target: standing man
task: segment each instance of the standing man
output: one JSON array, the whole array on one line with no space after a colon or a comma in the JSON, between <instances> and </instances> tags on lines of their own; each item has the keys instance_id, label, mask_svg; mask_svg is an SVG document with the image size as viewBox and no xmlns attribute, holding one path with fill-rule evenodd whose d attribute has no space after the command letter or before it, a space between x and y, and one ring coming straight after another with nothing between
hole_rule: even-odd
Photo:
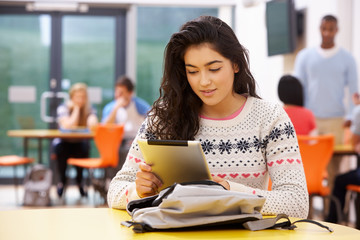
<instances>
[{"instance_id":1,"label":"standing man","mask_svg":"<svg viewBox=\"0 0 360 240\"><path fill-rule=\"evenodd\" d=\"M322 39L321 45L317 47L304 49L298 55L295 62L295 74L303 84L304 90L305 107L311 110L315 116L319 134L333 134L335 137L335 144L343 144L344 127L349 127L351 123L351 113L354 106L351 100L351 96L358 90L356 64L354 59L350 53L335 44L335 37L338 32L337 18L331 15L326 15L321 19L320 31ZM332 189L334 179L338 172L340 163L340 159L332 159L328 166L328 170L329 176L328 180L330 189ZM344 102L346 88L350 89L347 101L347 108Z\"/></svg>"},{"instance_id":2,"label":"standing man","mask_svg":"<svg viewBox=\"0 0 360 240\"><path fill-rule=\"evenodd\" d=\"M125 157L133 139L134 139L136 135L138 130L141 126L146 117L147 113L150 109L150 105L144 100L140 98L133 95L134 91L134 86L131 80L127 76L123 76L118 78L115 85L114 94L114 100L109 103L104 107L102 115L102 123L116 123L125 125L124 139L120 148L120 163L119 167L122 167L124 157L123 154L125 154Z\"/></svg>"}]
</instances>

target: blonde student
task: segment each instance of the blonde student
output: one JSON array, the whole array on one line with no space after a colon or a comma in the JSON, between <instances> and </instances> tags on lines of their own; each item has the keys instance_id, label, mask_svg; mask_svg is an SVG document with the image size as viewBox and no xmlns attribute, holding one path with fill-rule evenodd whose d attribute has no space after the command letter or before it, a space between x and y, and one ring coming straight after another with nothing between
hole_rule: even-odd
<instances>
[{"instance_id":1,"label":"blonde student","mask_svg":"<svg viewBox=\"0 0 360 240\"><path fill-rule=\"evenodd\" d=\"M156 194L162 183L151 171L151 166L145 164L137 143L137 138L155 139L196 140L200 141L214 181L218 182L229 190L261 195L267 198L261 213L266 214L285 213L294 217L306 218L308 213L308 194L304 172L294 127L286 113L280 105L271 103L261 99L256 92L256 83L249 69L247 52L239 42L232 29L225 22L215 17L203 16L183 24L179 32L173 34L165 50L164 69L159 98L155 102L149 114L131 147L124 165L111 182L108 193L108 205L113 208L124 209L129 201ZM272 190L268 191L269 176L272 182Z\"/></svg>"},{"instance_id":2,"label":"blonde student","mask_svg":"<svg viewBox=\"0 0 360 240\"><path fill-rule=\"evenodd\" d=\"M75 83L70 89L69 93L70 97L69 101L61 105L57 109L57 113L59 128L69 130L79 128L90 128L94 126L98 123L98 119L96 115L96 110L91 107L88 97L87 86L85 83ZM57 162L57 169L59 176L59 181L57 185L57 193L59 197L62 197L64 189L67 183L66 171L67 167L67 159L71 157L78 158L85 158L89 157L90 145L89 140L69 139L56 139L53 144ZM83 175L83 168L77 167L77 173L76 180L81 196L87 196L86 188L84 190Z\"/></svg>"}]
</instances>

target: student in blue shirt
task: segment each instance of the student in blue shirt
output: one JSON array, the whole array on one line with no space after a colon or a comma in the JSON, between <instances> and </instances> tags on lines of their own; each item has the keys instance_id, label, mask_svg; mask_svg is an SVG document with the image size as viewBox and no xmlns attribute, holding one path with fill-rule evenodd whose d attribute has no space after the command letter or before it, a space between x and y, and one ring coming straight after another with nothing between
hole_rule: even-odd
<instances>
[{"instance_id":1,"label":"student in blue shirt","mask_svg":"<svg viewBox=\"0 0 360 240\"><path fill-rule=\"evenodd\" d=\"M150 105L144 100L138 97L134 96L134 85L130 79L126 76L120 76L116 82L114 92L114 100L107 104L104 108L102 114L102 118L101 122L106 124L109 123L124 124L125 129L124 138L120 148L120 162L119 167L121 167L124 159L132 142L136 135L138 130L141 126L147 115L147 113L150 109Z\"/></svg>"},{"instance_id":2,"label":"student in blue shirt","mask_svg":"<svg viewBox=\"0 0 360 240\"><path fill-rule=\"evenodd\" d=\"M300 80L304 88L305 107L311 110L315 116L319 135L332 133L335 137L335 144L343 144L344 135L344 127L351 126L350 115L354 106L351 100L351 95L358 91L356 64L354 59L349 52L335 44L335 37L338 31L337 18L331 15L325 15L321 21L320 30L322 41L320 46L311 48L307 48L299 52L296 58L294 75ZM330 189L332 189L333 182L338 172L341 159L334 159L329 163L328 170L328 181ZM345 91L348 88L350 92L347 102L348 106L344 105Z\"/></svg>"}]
</instances>

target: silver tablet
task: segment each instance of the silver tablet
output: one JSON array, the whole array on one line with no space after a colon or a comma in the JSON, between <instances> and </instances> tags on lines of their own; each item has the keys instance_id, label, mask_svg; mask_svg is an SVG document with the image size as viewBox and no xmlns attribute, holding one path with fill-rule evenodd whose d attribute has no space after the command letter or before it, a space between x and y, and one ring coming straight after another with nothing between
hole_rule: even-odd
<instances>
[{"instance_id":1,"label":"silver tablet","mask_svg":"<svg viewBox=\"0 0 360 240\"><path fill-rule=\"evenodd\" d=\"M212 180L211 176L201 145L199 141L166 140L152 140L138 139L138 143L146 163L152 166L152 172L157 175L163 184L159 191L175 183L179 183L202 180Z\"/></svg>"}]
</instances>

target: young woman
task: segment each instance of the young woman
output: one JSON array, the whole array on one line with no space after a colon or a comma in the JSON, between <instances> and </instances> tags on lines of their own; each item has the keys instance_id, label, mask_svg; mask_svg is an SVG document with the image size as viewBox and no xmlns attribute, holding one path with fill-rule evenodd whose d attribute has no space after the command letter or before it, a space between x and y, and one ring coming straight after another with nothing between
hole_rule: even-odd
<instances>
[{"instance_id":1,"label":"young woman","mask_svg":"<svg viewBox=\"0 0 360 240\"><path fill-rule=\"evenodd\" d=\"M297 135L317 135L316 121L315 117L312 112L308 109L304 107L303 94L303 88L301 82L295 77L291 75L285 75L280 78L278 86L278 94L279 98L284 104L284 108L291 120L294 126Z\"/></svg>"},{"instance_id":2,"label":"young woman","mask_svg":"<svg viewBox=\"0 0 360 240\"><path fill-rule=\"evenodd\" d=\"M308 195L305 177L294 129L290 120L281 106L261 100L256 93L255 81L249 69L247 53L230 27L218 18L208 16L204 16L184 24L178 33L173 34L166 48L164 71L159 100L155 101L148 117L136 138L161 139L196 140L201 142L213 179L232 191L238 191L265 196L266 201L262 210L263 214L285 213L291 216L305 218L308 213ZM128 201L156 194L161 182L151 171L151 166L145 164L135 138L123 167L112 180L108 194L108 202L111 207L124 209ZM270 175L272 182L272 191L267 191Z\"/></svg>"},{"instance_id":3,"label":"young woman","mask_svg":"<svg viewBox=\"0 0 360 240\"><path fill-rule=\"evenodd\" d=\"M87 93L87 85L83 83L75 83L70 89L69 93L70 97L70 101L65 104L60 105L57 110L59 128L61 129L90 128L98 123L96 112L90 105ZM88 140L79 140L73 139L67 140L63 139L55 141L54 151L56 156L58 173L60 180L57 186L57 192L59 197L62 196L64 187L66 183L66 177L67 159L71 157L78 158L85 158L89 157L89 152L90 146ZM83 169L77 166L77 176L76 178L81 196L86 196L86 192L83 187L82 182L82 173Z\"/></svg>"}]
</instances>

